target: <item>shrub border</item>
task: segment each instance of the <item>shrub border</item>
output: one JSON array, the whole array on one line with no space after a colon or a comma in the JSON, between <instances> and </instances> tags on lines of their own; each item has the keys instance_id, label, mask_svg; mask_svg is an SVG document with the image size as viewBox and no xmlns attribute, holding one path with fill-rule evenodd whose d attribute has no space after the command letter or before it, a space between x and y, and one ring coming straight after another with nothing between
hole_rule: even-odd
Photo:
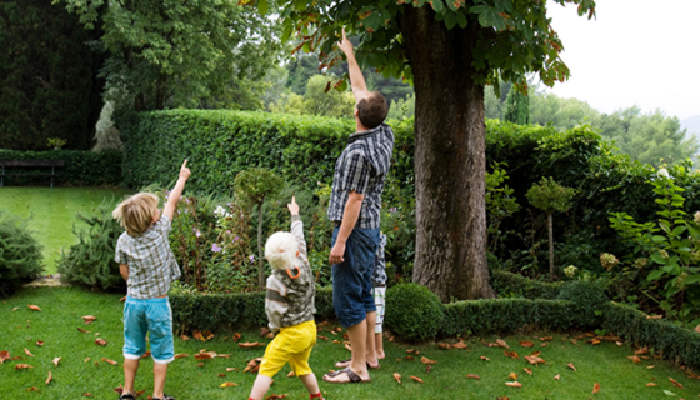
<instances>
[{"instance_id":1,"label":"shrub border","mask_svg":"<svg viewBox=\"0 0 700 400\"><path fill-rule=\"evenodd\" d=\"M629 306L611 302L605 305L593 323L580 323L578 317L582 306L566 300L533 299L513 298L514 299L468 300L443 305L444 317L437 338L474 334L507 333L516 332L524 327L559 331L575 329L587 330L601 328L641 347L645 346L662 353L663 357L695 369L700 368L700 335L666 321L647 319L645 314ZM173 326L178 334L194 329L215 331L223 329L227 330L265 326L266 322L264 307L264 292L243 294L171 294L170 299L173 311ZM325 288L316 291L316 320L335 320L331 289Z\"/></svg>"}]
</instances>

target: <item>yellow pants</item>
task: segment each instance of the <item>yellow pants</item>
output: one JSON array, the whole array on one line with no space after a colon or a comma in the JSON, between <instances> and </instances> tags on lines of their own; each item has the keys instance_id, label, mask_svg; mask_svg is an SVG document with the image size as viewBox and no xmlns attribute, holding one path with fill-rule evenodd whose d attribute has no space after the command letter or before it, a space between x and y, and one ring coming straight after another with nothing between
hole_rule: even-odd
<instances>
[{"instance_id":1,"label":"yellow pants","mask_svg":"<svg viewBox=\"0 0 700 400\"><path fill-rule=\"evenodd\" d=\"M314 319L299 324L283 328L267 346L260 366L259 373L266 376L272 377L288 362L297 377L313 373L308 362L313 345L316 343L316 327Z\"/></svg>"}]
</instances>

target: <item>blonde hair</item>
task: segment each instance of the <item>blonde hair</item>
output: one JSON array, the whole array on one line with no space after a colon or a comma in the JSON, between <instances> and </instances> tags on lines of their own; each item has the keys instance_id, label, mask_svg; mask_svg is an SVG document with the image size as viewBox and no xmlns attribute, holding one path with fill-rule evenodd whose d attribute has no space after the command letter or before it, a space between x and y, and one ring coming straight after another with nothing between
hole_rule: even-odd
<instances>
[{"instance_id":1,"label":"blonde hair","mask_svg":"<svg viewBox=\"0 0 700 400\"><path fill-rule=\"evenodd\" d=\"M273 269L283 270L296 264L297 241L291 233L287 232L276 232L268 238L265 244L265 257Z\"/></svg>"},{"instance_id":2,"label":"blonde hair","mask_svg":"<svg viewBox=\"0 0 700 400\"><path fill-rule=\"evenodd\" d=\"M142 235L152 224L152 219L156 214L158 203L158 199L156 195L148 193L139 193L129 197L120 203L112 212L112 217L126 230L127 234L134 237Z\"/></svg>"}]
</instances>

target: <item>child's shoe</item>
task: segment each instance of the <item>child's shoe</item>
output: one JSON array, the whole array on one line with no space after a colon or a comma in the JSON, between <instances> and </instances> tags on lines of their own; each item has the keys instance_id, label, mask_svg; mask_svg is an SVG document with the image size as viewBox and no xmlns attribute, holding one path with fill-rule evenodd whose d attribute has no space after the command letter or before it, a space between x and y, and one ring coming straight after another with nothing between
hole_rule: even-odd
<instances>
[{"instance_id":1,"label":"child's shoe","mask_svg":"<svg viewBox=\"0 0 700 400\"><path fill-rule=\"evenodd\" d=\"M135 400L135 397L131 394L122 394L121 396L120 394L119 400Z\"/></svg>"},{"instance_id":2,"label":"child's shoe","mask_svg":"<svg viewBox=\"0 0 700 400\"><path fill-rule=\"evenodd\" d=\"M164 393L162 398L152 398L152 400L176 400L175 398Z\"/></svg>"}]
</instances>

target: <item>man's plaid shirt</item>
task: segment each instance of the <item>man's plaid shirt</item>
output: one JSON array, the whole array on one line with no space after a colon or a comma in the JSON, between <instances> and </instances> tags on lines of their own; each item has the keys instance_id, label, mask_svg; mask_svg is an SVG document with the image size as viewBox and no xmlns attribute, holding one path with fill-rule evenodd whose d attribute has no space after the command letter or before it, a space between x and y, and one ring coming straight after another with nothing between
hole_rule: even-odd
<instances>
[{"instance_id":1,"label":"man's plaid shirt","mask_svg":"<svg viewBox=\"0 0 700 400\"><path fill-rule=\"evenodd\" d=\"M385 124L381 124L370 130L353 133L349 138L349 143L338 158L336 162L331 195L327 215L331 221L341 221L345 207L350 191L365 195L356 226L360 229L379 229L380 221L381 196L386 175L389 170L394 141L394 136L390 127Z\"/></svg>"},{"instance_id":2,"label":"man's plaid shirt","mask_svg":"<svg viewBox=\"0 0 700 400\"><path fill-rule=\"evenodd\" d=\"M168 236L171 229L171 220L162 213L160 219L145 232L141 236L133 237L124 232L118 239L115 250L115 262L129 265L129 275L127 281L127 296L137 299L143 299L154 298L168 293L171 281L176 280L180 277L180 269L170 248Z\"/></svg>"}]
</instances>

